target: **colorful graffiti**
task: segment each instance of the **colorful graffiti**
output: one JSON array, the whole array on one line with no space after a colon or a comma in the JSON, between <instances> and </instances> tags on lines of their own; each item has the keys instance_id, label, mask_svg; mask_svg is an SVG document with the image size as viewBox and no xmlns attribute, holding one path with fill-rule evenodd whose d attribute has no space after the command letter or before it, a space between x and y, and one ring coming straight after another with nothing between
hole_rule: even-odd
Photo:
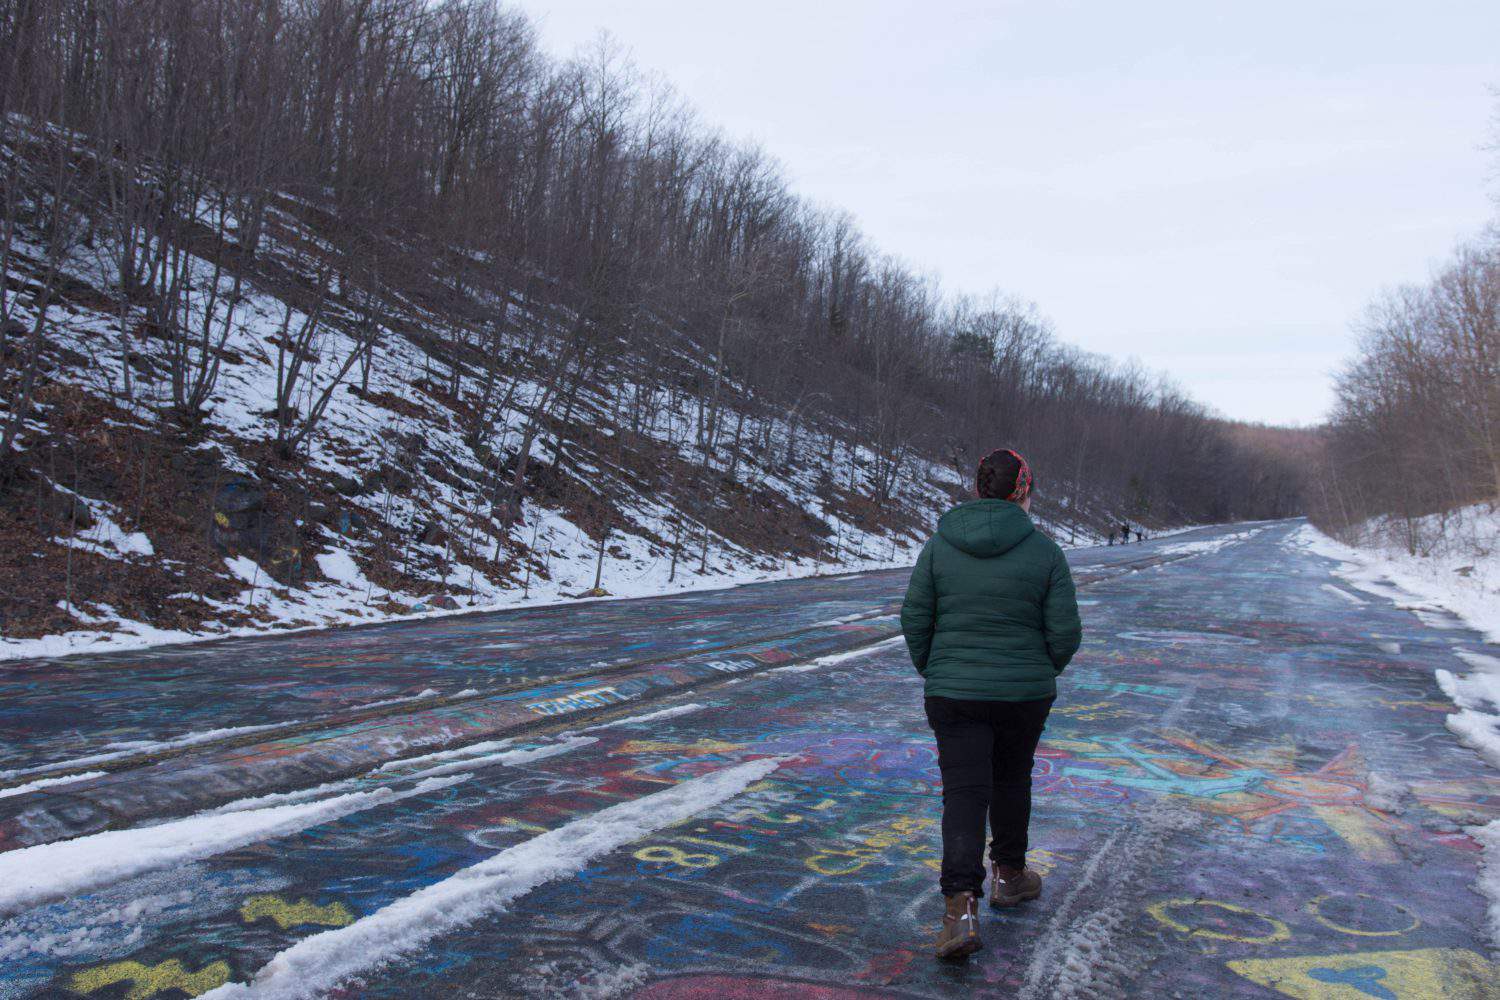
<instances>
[{"instance_id":1,"label":"colorful graffiti","mask_svg":"<svg viewBox=\"0 0 1500 1000\"><path fill-rule=\"evenodd\" d=\"M1495 967L1476 952L1459 949L1418 949L1409 951L1368 952L1236 961L1228 963L1230 969L1250 980L1289 996L1317 1000L1329 997L1345 996L1395 1000L1407 997L1457 998L1500 996Z\"/></svg>"},{"instance_id":2,"label":"colorful graffiti","mask_svg":"<svg viewBox=\"0 0 1500 1000\"><path fill-rule=\"evenodd\" d=\"M190 972L178 960L168 960L151 967L132 961L111 963L75 973L69 983L69 989L78 994L91 995L119 984L129 983L131 988L122 995L128 1000L144 1000L164 993L181 992L193 997L228 982L229 965L222 961L213 962L196 971Z\"/></svg>"},{"instance_id":3,"label":"colorful graffiti","mask_svg":"<svg viewBox=\"0 0 1500 1000\"><path fill-rule=\"evenodd\" d=\"M296 727L347 717L405 711L395 699L482 693L619 667L703 654L896 610L905 586L905 571L806 579L659 598L588 603L430 619L119 653L0 662L0 786L19 783L44 769L91 760L94 765L171 751L174 739L251 725ZM1075 555L1076 574L1083 583L1176 557L1149 543L1131 551L1086 550Z\"/></svg>"},{"instance_id":4,"label":"colorful graffiti","mask_svg":"<svg viewBox=\"0 0 1500 1000\"><path fill-rule=\"evenodd\" d=\"M1358 608L1321 590L1317 563L1277 546L1278 530L1163 572L1121 577L1096 587L1084 652L1067 673L1036 764L1032 862L1048 879L1038 903L981 916L989 947L964 966L939 966L926 953L938 913L939 779L914 673L894 646L805 673L714 672L714 682L652 704L675 712L631 722L631 705L596 709L585 741L566 731L568 716L505 747L525 762L474 758L464 781L199 862L180 873L155 873L0 921L0 979L13 995L188 996L226 979L244 981L298 939L370 915L456 872L583 815L746 760L775 756L781 766L738 796L591 862L367 975L347 994L373 998L425 996L687 998L810 997L832 1000L979 995L1053 996L1486 997L1499 979L1484 937L1484 901L1470 890L1480 857L1461 826L1500 815L1500 782L1441 726L1431 672L1453 653L1406 612L1375 602ZM1258 644L1117 640L1124 631L1253 633ZM1400 643L1401 653L1372 658L1371 632ZM367 779L400 788L413 779L400 767Z\"/></svg>"}]
</instances>

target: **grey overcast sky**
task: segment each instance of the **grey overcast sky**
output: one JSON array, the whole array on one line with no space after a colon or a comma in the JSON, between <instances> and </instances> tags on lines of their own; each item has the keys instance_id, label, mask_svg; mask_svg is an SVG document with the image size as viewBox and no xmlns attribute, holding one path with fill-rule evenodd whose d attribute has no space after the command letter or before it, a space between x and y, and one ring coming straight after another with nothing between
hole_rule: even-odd
<instances>
[{"instance_id":1,"label":"grey overcast sky","mask_svg":"<svg viewBox=\"0 0 1500 1000\"><path fill-rule=\"evenodd\" d=\"M815 201L852 210L873 242L956 291L982 293L996 287L1035 301L1068 343L1168 372L1196 397L1232 417L1280 423L1317 423L1329 406L1332 373L1353 347L1352 325L1381 287L1424 279L1460 238L1474 235L1495 215L1494 88L1500 84L1500 0L1361 0L1065 0L1024 2L788 0L523 0L548 51L566 57L607 29L643 69L663 75L696 106L706 122L760 143L783 163L795 190Z\"/></svg>"}]
</instances>

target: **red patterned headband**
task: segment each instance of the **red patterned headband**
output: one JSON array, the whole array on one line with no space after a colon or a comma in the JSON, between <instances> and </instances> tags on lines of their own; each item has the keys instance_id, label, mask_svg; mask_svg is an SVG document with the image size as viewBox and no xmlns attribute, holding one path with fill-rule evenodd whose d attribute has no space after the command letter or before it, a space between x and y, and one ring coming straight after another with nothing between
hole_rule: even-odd
<instances>
[{"instance_id":1,"label":"red patterned headband","mask_svg":"<svg viewBox=\"0 0 1500 1000\"><path fill-rule=\"evenodd\" d=\"M1033 475L1026 460L1017 452L1011 449L997 449L985 458L981 463L981 469L985 466L991 458L1000 454L1008 454L1016 460L1019 466L1016 476L1014 488L1009 495L1004 498L1008 501L1019 503L1029 494L1033 484Z\"/></svg>"},{"instance_id":2,"label":"red patterned headband","mask_svg":"<svg viewBox=\"0 0 1500 1000\"><path fill-rule=\"evenodd\" d=\"M1026 460L1017 452L1011 449L1003 449L1006 453L1014 457L1019 464L1015 488L1006 499L1012 502L1021 502L1030 491L1033 480L1032 473Z\"/></svg>"}]
</instances>

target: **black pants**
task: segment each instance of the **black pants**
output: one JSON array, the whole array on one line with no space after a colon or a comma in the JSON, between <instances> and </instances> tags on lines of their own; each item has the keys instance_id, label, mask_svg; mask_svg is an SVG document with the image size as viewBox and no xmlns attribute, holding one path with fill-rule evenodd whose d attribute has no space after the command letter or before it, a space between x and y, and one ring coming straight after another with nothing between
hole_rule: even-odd
<instances>
[{"instance_id":1,"label":"black pants","mask_svg":"<svg viewBox=\"0 0 1500 1000\"><path fill-rule=\"evenodd\" d=\"M1054 698L1020 702L966 700L932 697L925 698L926 719L936 735L943 788L943 857L940 886L945 896L965 891L981 892L985 874L983 849L987 817L990 829L990 860L1012 868L1024 868L1031 806L1031 775L1035 750Z\"/></svg>"}]
</instances>

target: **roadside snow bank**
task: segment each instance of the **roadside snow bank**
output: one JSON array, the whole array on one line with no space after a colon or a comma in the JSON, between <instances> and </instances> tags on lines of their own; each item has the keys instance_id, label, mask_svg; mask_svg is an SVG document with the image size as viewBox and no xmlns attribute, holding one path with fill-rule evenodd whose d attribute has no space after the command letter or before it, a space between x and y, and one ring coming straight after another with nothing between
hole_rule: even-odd
<instances>
[{"instance_id":1,"label":"roadside snow bank","mask_svg":"<svg viewBox=\"0 0 1500 1000\"><path fill-rule=\"evenodd\" d=\"M1362 545L1357 548L1340 543L1308 525L1300 529L1288 543L1340 562L1335 574L1357 588L1394 601L1441 628L1443 623L1429 616L1436 609L1453 613L1494 643L1500 642L1500 511L1481 505L1409 523L1379 518L1354 533ZM1474 670L1462 675L1442 668L1435 672L1437 684L1459 709L1445 719L1448 729L1492 765L1500 769L1500 657L1476 650L1455 648L1453 654ZM1469 826L1466 831L1484 848L1478 888L1489 900L1489 928L1493 942L1500 949L1500 819L1483 826ZM1410 551L1418 539L1422 555Z\"/></svg>"},{"instance_id":2,"label":"roadside snow bank","mask_svg":"<svg viewBox=\"0 0 1500 1000\"><path fill-rule=\"evenodd\" d=\"M1351 533L1355 548L1339 542L1307 525L1295 536L1307 549L1345 563L1338 573L1352 584L1385 597L1393 597L1392 586L1408 601L1413 596L1451 611L1486 636L1487 641L1500 644L1500 507L1492 511L1488 505L1477 505L1440 515L1433 515L1408 524L1402 519L1380 518L1365 523Z\"/></svg>"},{"instance_id":3,"label":"roadside snow bank","mask_svg":"<svg viewBox=\"0 0 1500 1000\"><path fill-rule=\"evenodd\" d=\"M768 757L731 766L640 798L614 805L527 840L342 927L307 937L273 957L249 983L229 983L203 995L203 1000L238 998L289 1000L325 992L349 979L422 947L427 941L496 911L542 884L575 874L593 860L731 799L778 768L782 760Z\"/></svg>"},{"instance_id":4,"label":"roadside snow bank","mask_svg":"<svg viewBox=\"0 0 1500 1000\"><path fill-rule=\"evenodd\" d=\"M105 776L109 772L99 771L91 771L65 777L47 778L37 780L17 786L0 789L0 798L4 798L27 793L58 785Z\"/></svg>"},{"instance_id":5,"label":"roadside snow bank","mask_svg":"<svg viewBox=\"0 0 1500 1000\"><path fill-rule=\"evenodd\" d=\"M1457 656L1475 669L1472 673L1460 676L1446 670L1437 670L1437 682L1443 691L1461 710L1447 718L1447 725L1463 742L1479 751L1494 766L1500 769L1500 658L1465 650L1453 650Z\"/></svg>"},{"instance_id":6,"label":"roadside snow bank","mask_svg":"<svg viewBox=\"0 0 1500 1000\"><path fill-rule=\"evenodd\" d=\"M638 537L620 534L614 548L624 547L630 558L607 563L603 582L607 596L582 597L595 566L596 543L555 512L539 509L531 515L532 539L550 554L554 579L534 579L526 589L498 585L471 574L453 581L478 588L468 604L452 609L432 609L427 596L379 587L367 578L356 559L357 545L324 541L326 548L312 558L324 578L295 588L279 584L249 557L223 560L224 571L247 587L233 602L213 602L222 612L254 615L253 624L208 623L197 630L159 628L96 602L74 603L71 616L88 627L36 638L0 637L0 661L131 650L403 620L411 620L609 600L715 591L764 582L909 569L921 548L916 536L876 536L843 526L846 551L835 563L821 558L779 559L732 547L713 554L706 573L673 566ZM150 540L114 532L103 538L120 551L144 555ZM1082 532L1068 548L1098 546L1100 539ZM1192 551L1211 551L1253 533L1248 531ZM96 519L107 517L108 508L83 497ZM1201 525L1155 532L1154 538L1201 529ZM1038 522L1061 541L1062 530L1039 517ZM660 535L671 534L664 521L651 524Z\"/></svg>"},{"instance_id":7,"label":"roadside snow bank","mask_svg":"<svg viewBox=\"0 0 1500 1000\"><path fill-rule=\"evenodd\" d=\"M223 639L287 634L353 625L449 617L470 614L731 589L749 584L910 568L919 548L903 544L891 558L846 558L834 563L807 558L760 566L747 556L737 563L704 575L680 573L675 581L667 579L671 566L663 560L638 576L606 577L607 596L587 597L571 593L579 588L571 579L535 582L529 595L515 590L493 593L492 598L456 608L393 613L371 603L371 597L412 608L427 607L416 595L373 587L345 551L340 549L316 557L320 570L331 579L292 589L277 583L250 559L225 560L225 568L248 587L235 603L222 605L225 610L253 610L261 623L236 626L209 624L201 631L163 629L121 615L109 606L94 604L94 615L75 607L74 617L100 627L77 630L30 639L0 637L0 661L144 649L168 645L183 645ZM593 555L575 561L593 567Z\"/></svg>"},{"instance_id":8,"label":"roadside snow bank","mask_svg":"<svg viewBox=\"0 0 1500 1000\"><path fill-rule=\"evenodd\" d=\"M1500 641L1500 522L1500 512L1489 513L1476 507L1448 515L1447 524L1455 530L1455 540L1433 542L1427 556L1413 556L1390 542L1389 528L1368 529L1360 534L1369 539L1388 539L1387 544L1374 548L1352 548L1307 525L1290 538L1288 543L1340 562L1334 573L1356 588L1396 602L1438 628L1446 623L1432 617L1432 611L1450 611L1493 642ZM1446 719L1449 730L1500 769L1500 657L1474 650L1454 649L1455 655L1475 670L1462 676L1447 670L1435 671L1438 685L1460 710Z\"/></svg>"},{"instance_id":9,"label":"roadside snow bank","mask_svg":"<svg viewBox=\"0 0 1500 1000\"><path fill-rule=\"evenodd\" d=\"M1469 827L1466 831L1483 846L1483 858L1478 886L1481 892L1490 900L1489 913L1489 927L1492 939L1500 947L1500 820L1495 820L1486 825Z\"/></svg>"}]
</instances>

